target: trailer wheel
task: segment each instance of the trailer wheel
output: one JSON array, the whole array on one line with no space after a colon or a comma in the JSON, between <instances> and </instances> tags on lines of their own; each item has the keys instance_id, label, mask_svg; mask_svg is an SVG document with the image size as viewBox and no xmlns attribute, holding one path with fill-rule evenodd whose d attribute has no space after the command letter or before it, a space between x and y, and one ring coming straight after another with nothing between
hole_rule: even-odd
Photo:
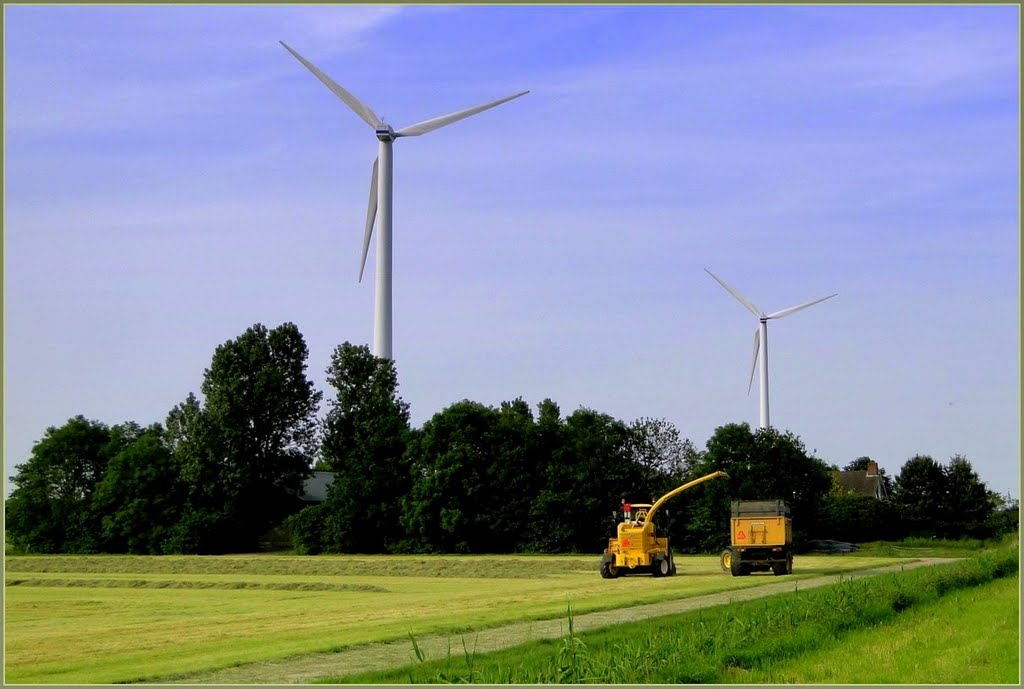
<instances>
[{"instance_id":1,"label":"trailer wheel","mask_svg":"<svg viewBox=\"0 0 1024 689\"><path fill-rule=\"evenodd\" d=\"M621 575L617 566L612 562L602 562L600 571L602 578L609 579L616 578Z\"/></svg>"},{"instance_id":2,"label":"trailer wheel","mask_svg":"<svg viewBox=\"0 0 1024 689\"><path fill-rule=\"evenodd\" d=\"M793 570L793 559L791 555L787 558L786 565L786 574L792 574Z\"/></svg>"},{"instance_id":3,"label":"trailer wheel","mask_svg":"<svg viewBox=\"0 0 1024 689\"><path fill-rule=\"evenodd\" d=\"M742 564L740 556L736 553L730 551L730 571L733 576L745 576L750 573L749 566Z\"/></svg>"},{"instance_id":4,"label":"trailer wheel","mask_svg":"<svg viewBox=\"0 0 1024 689\"><path fill-rule=\"evenodd\" d=\"M732 549L728 548L723 550L720 556L720 565L723 571L730 571L732 563L733 558L733 554Z\"/></svg>"},{"instance_id":5,"label":"trailer wheel","mask_svg":"<svg viewBox=\"0 0 1024 689\"><path fill-rule=\"evenodd\" d=\"M772 563L772 571L774 576L779 576L783 575L787 573L787 563L784 561L780 561Z\"/></svg>"}]
</instances>

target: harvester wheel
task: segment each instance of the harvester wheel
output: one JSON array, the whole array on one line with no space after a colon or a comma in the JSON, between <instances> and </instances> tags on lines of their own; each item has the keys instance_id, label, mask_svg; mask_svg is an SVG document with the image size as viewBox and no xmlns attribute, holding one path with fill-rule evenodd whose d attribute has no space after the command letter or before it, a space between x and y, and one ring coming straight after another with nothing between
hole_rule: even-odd
<instances>
[{"instance_id":1,"label":"harvester wheel","mask_svg":"<svg viewBox=\"0 0 1024 689\"><path fill-rule=\"evenodd\" d=\"M731 549L727 548L728 549L723 550L720 556L720 564L723 571L730 571L731 569L733 557L733 553Z\"/></svg>"},{"instance_id":2,"label":"harvester wheel","mask_svg":"<svg viewBox=\"0 0 1024 689\"><path fill-rule=\"evenodd\" d=\"M669 576L671 573L671 565L668 558L666 557L655 562L652 566L652 574L656 577L660 577Z\"/></svg>"},{"instance_id":3,"label":"harvester wheel","mask_svg":"<svg viewBox=\"0 0 1024 689\"><path fill-rule=\"evenodd\" d=\"M600 571L602 578L608 579L617 578L620 574L617 566L612 562L602 562Z\"/></svg>"}]
</instances>

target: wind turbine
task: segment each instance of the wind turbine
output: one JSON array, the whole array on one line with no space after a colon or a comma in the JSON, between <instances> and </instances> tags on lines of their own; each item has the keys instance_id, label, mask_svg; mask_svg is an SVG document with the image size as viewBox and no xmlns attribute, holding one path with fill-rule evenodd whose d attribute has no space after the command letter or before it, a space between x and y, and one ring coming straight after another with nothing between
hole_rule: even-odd
<instances>
[{"instance_id":1,"label":"wind turbine","mask_svg":"<svg viewBox=\"0 0 1024 689\"><path fill-rule=\"evenodd\" d=\"M768 371L768 354L767 321L773 319L778 319L814 305L838 295L834 294L799 305L786 308L766 315L746 298L705 268L706 272L743 305L759 319L759 326L754 335L754 348L751 372L748 384L748 395L752 385L753 376L760 354L760 391L759 424L760 428L766 428L770 425L769 420Z\"/></svg>"},{"instance_id":2,"label":"wind turbine","mask_svg":"<svg viewBox=\"0 0 1024 689\"><path fill-rule=\"evenodd\" d=\"M396 130L382 120L376 113L281 40L282 45L364 121L372 127L379 142L378 155L373 164L359 278L360 283L364 270L375 219L379 228L376 251L374 340L373 355L388 359L392 359L392 200L393 188L392 165L392 145L396 138L422 135L494 107L530 92L525 91L490 102L427 120Z\"/></svg>"}]
</instances>

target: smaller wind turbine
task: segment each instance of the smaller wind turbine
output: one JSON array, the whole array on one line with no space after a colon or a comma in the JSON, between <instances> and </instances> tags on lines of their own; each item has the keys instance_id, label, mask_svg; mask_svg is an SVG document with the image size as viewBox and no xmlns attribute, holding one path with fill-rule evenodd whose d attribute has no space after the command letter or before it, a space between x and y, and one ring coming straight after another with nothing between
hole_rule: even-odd
<instances>
[{"instance_id":1,"label":"smaller wind turbine","mask_svg":"<svg viewBox=\"0 0 1024 689\"><path fill-rule=\"evenodd\" d=\"M768 371L768 354L767 321L773 319L778 319L814 305L838 295L834 294L799 305L786 308L766 315L746 298L705 268L706 272L743 305L759 319L759 326L754 335L754 348L751 372L748 384L748 395L751 388L755 368L757 367L760 354L760 390L759 423L760 428L766 428L770 425L769 420Z\"/></svg>"}]
</instances>

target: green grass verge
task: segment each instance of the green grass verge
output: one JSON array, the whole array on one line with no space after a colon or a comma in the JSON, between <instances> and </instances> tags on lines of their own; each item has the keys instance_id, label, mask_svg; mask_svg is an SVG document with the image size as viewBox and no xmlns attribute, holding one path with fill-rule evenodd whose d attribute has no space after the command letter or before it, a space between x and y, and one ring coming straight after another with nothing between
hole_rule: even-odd
<instances>
[{"instance_id":1,"label":"green grass verge","mask_svg":"<svg viewBox=\"0 0 1024 689\"><path fill-rule=\"evenodd\" d=\"M1019 575L948 593L937 601L910 608L890 623L851 632L841 638L795 658L771 664L760 670L737 674L730 680L744 684L895 684L916 683L942 685L957 684L1020 684L1020 587Z\"/></svg>"},{"instance_id":2,"label":"green grass verge","mask_svg":"<svg viewBox=\"0 0 1024 689\"><path fill-rule=\"evenodd\" d=\"M569 614L569 634L560 640L535 643L480 656L466 650L391 671L321 679L327 683L435 683L458 682L506 683L628 683L635 684L748 682L747 678L788 662L799 663L802 656L820 650L851 632L893 623L908 610L920 609L924 619L933 619L926 609L947 594L1015 575L1019 567L1016 543L955 563L843 582L830 587L694 612L579 634L572 632L572 610ZM938 618L932 624L951 628L950 619ZM1000 662L1000 672L1005 672L1005 662ZM832 681L850 681L845 676Z\"/></svg>"}]
</instances>

